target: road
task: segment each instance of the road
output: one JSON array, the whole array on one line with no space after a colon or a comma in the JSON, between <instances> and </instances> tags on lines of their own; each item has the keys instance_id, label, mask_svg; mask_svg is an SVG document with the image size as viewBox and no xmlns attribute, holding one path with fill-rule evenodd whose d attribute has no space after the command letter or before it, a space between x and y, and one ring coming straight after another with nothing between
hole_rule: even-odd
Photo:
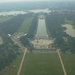
<instances>
[{"instance_id":1,"label":"road","mask_svg":"<svg viewBox=\"0 0 75 75\"><path fill-rule=\"evenodd\" d=\"M42 52L40 53L45 52L45 53L48 52L46 53L53 52L58 53L58 54L61 64L64 74L65 75L67 75L63 62L60 54L61 51L59 50L32 50L32 52ZM27 50L28 49L22 46L16 41L12 38L11 38L13 41L14 42L20 47L25 48L25 50L21 50L25 53L24 54L20 65L17 75L20 75L21 70L23 63L26 53L26 52L30 52L31 51Z\"/></svg>"},{"instance_id":2,"label":"road","mask_svg":"<svg viewBox=\"0 0 75 75\"><path fill-rule=\"evenodd\" d=\"M12 41L15 43L20 47L25 48L23 46L19 44L20 43L11 37Z\"/></svg>"},{"instance_id":3,"label":"road","mask_svg":"<svg viewBox=\"0 0 75 75\"><path fill-rule=\"evenodd\" d=\"M27 50L28 49L19 44L19 42L15 40L11 37L12 41L18 45L20 47L25 49L24 52L24 54L20 65L17 75L20 75L21 70L23 63Z\"/></svg>"},{"instance_id":4,"label":"road","mask_svg":"<svg viewBox=\"0 0 75 75\"><path fill-rule=\"evenodd\" d=\"M57 52L55 53L60 52L62 51L52 50L32 50L32 52L42 52L40 53L45 52ZM28 49L27 52L30 52ZM22 50L23 52L25 51L23 50Z\"/></svg>"},{"instance_id":5,"label":"road","mask_svg":"<svg viewBox=\"0 0 75 75\"><path fill-rule=\"evenodd\" d=\"M24 59L26 54L27 48L25 48L25 51L21 62L17 75L21 75L20 74L23 63Z\"/></svg>"},{"instance_id":6,"label":"road","mask_svg":"<svg viewBox=\"0 0 75 75\"><path fill-rule=\"evenodd\" d=\"M62 67L64 74L65 75L67 75L63 62L61 56L59 52L58 53L58 54Z\"/></svg>"}]
</instances>

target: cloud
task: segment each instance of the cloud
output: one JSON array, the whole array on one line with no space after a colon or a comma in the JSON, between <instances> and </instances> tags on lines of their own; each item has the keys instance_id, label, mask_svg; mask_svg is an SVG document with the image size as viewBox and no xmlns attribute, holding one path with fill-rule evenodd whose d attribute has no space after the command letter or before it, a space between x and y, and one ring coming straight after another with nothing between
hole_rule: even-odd
<instances>
[{"instance_id":1,"label":"cloud","mask_svg":"<svg viewBox=\"0 0 75 75\"><path fill-rule=\"evenodd\" d=\"M9 2L20 1L75 1L75 0L0 0L0 2Z\"/></svg>"}]
</instances>

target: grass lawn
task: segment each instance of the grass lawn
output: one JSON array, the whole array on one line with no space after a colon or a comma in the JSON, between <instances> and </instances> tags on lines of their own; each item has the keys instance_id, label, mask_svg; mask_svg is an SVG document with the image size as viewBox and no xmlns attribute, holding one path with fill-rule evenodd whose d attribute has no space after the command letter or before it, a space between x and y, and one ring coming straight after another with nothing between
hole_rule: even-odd
<instances>
[{"instance_id":1,"label":"grass lawn","mask_svg":"<svg viewBox=\"0 0 75 75\"><path fill-rule=\"evenodd\" d=\"M33 17L26 19L19 29L18 32L23 32L27 33L29 30L29 28L32 22L34 17Z\"/></svg>"},{"instance_id":2,"label":"grass lawn","mask_svg":"<svg viewBox=\"0 0 75 75\"><path fill-rule=\"evenodd\" d=\"M46 25L47 34L50 38L51 35L47 26Z\"/></svg>"},{"instance_id":3,"label":"grass lawn","mask_svg":"<svg viewBox=\"0 0 75 75\"><path fill-rule=\"evenodd\" d=\"M67 74L68 75L75 75L75 54L69 53L65 54L61 53L61 56L66 70Z\"/></svg>"},{"instance_id":4,"label":"grass lawn","mask_svg":"<svg viewBox=\"0 0 75 75\"><path fill-rule=\"evenodd\" d=\"M51 37L51 35L49 31L48 26L46 25L46 31L47 31L47 34L48 36ZM45 24L46 24L46 20L45 20ZM46 18L45 18L46 19Z\"/></svg>"},{"instance_id":5,"label":"grass lawn","mask_svg":"<svg viewBox=\"0 0 75 75\"><path fill-rule=\"evenodd\" d=\"M23 53L22 53L16 57L18 58L12 62L14 63L9 64L11 65L9 66L14 66L15 65L17 67L12 70L2 75L17 75L18 70L23 56Z\"/></svg>"},{"instance_id":6,"label":"grass lawn","mask_svg":"<svg viewBox=\"0 0 75 75\"><path fill-rule=\"evenodd\" d=\"M4 18L0 18L0 23L10 20L12 17L2 17Z\"/></svg>"},{"instance_id":7,"label":"grass lawn","mask_svg":"<svg viewBox=\"0 0 75 75\"><path fill-rule=\"evenodd\" d=\"M74 24L73 26L72 26L74 30L75 28Z\"/></svg>"},{"instance_id":8,"label":"grass lawn","mask_svg":"<svg viewBox=\"0 0 75 75\"><path fill-rule=\"evenodd\" d=\"M65 24L71 24L72 26L73 23L74 22L65 18L64 21L65 19Z\"/></svg>"},{"instance_id":9,"label":"grass lawn","mask_svg":"<svg viewBox=\"0 0 75 75\"><path fill-rule=\"evenodd\" d=\"M64 75L63 72L60 61L59 60L58 54L56 53L27 53L24 61L23 64L20 75Z\"/></svg>"}]
</instances>

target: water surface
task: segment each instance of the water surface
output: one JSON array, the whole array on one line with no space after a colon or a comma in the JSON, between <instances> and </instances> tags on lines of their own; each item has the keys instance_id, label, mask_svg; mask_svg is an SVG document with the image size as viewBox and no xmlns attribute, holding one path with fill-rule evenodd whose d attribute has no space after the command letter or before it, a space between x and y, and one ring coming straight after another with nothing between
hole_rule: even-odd
<instances>
[{"instance_id":1,"label":"water surface","mask_svg":"<svg viewBox=\"0 0 75 75\"><path fill-rule=\"evenodd\" d=\"M62 27L66 27L67 29L63 32L65 32L70 35L70 36L75 37L75 31L72 27L72 25L66 24L64 25L62 25Z\"/></svg>"},{"instance_id":2,"label":"water surface","mask_svg":"<svg viewBox=\"0 0 75 75\"><path fill-rule=\"evenodd\" d=\"M0 12L0 16L3 15L4 16L9 15L13 15L22 14L26 14L28 12L20 11L10 11L8 12Z\"/></svg>"},{"instance_id":3,"label":"water surface","mask_svg":"<svg viewBox=\"0 0 75 75\"><path fill-rule=\"evenodd\" d=\"M45 19L39 19L38 24L38 26L36 38L47 38L47 34L46 30Z\"/></svg>"}]
</instances>

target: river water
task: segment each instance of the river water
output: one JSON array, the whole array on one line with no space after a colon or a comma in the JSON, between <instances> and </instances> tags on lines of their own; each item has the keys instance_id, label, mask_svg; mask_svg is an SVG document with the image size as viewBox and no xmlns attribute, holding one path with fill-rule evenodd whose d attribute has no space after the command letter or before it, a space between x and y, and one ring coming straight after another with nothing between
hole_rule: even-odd
<instances>
[{"instance_id":1,"label":"river water","mask_svg":"<svg viewBox=\"0 0 75 75\"><path fill-rule=\"evenodd\" d=\"M70 36L75 37L75 31L72 27L72 25L66 24L64 25L62 25L62 27L66 27L67 29L63 32L65 32L70 35Z\"/></svg>"},{"instance_id":2,"label":"river water","mask_svg":"<svg viewBox=\"0 0 75 75\"><path fill-rule=\"evenodd\" d=\"M50 13L52 11L47 8L45 9L39 9L33 10L29 10L29 12L38 13L42 13L40 12L46 13Z\"/></svg>"},{"instance_id":3,"label":"river water","mask_svg":"<svg viewBox=\"0 0 75 75\"><path fill-rule=\"evenodd\" d=\"M12 15L23 14L27 14L28 12L39 13L41 12L46 13L50 13L52 11L47 8L45 9L41 9L31 10L19 11L10 11L4 12L0 12L0 16L3 15L3 16Z\"/></svg>"},{"instance_id":4,"label":"river water","mask_svg":"<svg viewBox=\"0 0 75 75\"><path fill-rule=\"evenodd\" d=\"M0 12L0 16L3 15L3 16L12 15L23 14L27 14L27 12L21 11L11 11L7 12Z\"/></svg>"},{"instance_id":5,"label":"river water","mask_svg":"<svg viewBox=\"0 0 75 75\"><path fill-rule=\"evenodd\" d=\"M37 34L36 33L36 38L47 38L47 34L46 30L45 19L39 19L38 23Z\"/></svg>"}]
</instances>

